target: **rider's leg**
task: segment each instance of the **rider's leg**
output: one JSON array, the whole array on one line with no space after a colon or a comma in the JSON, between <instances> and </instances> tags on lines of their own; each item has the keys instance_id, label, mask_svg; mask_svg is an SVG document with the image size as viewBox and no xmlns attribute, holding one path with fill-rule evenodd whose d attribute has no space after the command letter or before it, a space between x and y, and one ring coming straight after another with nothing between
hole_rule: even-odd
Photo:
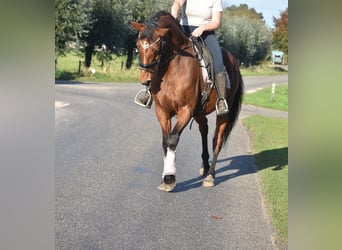
<instances>
[{"instance_id":1,"label":"rider's leg","mask_svg":"<svg viewBox=\"0 0 342 250\"><path fill-rule=\"evenodd\" d=\"M217 101L216 106L217 115L222 115L228 112L229 110L227 102L225 97L226 97L227 88L226 86L228 81L228 86L230 86L229 79L229 78L227 75L226 71L221 71L223 72L220 72L215 75L215 79L217 91L217 95L218 97Z\"/></svg>"},{"instance_id":2,"label":"rider's leg","mask_svg":"<svg viewBox=\"0 0 342 250\"><path fill-rule=\"evenodd\" d=\"M215 83L217 91L217 100L216 107L217 115L221 115L227 113L229 110L228 105L226 100L226 96L227 88L230 89L230 82L223 62L222 53L221 47L220 47L214 32L206 32L202 35L206 45L212 54L214 62L215 78Z\"/></svg>"}]
</instances>

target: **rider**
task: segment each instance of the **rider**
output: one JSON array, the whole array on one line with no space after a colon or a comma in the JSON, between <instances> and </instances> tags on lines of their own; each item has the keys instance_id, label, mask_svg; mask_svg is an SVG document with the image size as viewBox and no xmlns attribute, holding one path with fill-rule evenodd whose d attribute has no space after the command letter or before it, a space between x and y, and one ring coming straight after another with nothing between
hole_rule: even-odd
<instances>
[{"instance_id":1,"label":"rider","mask_svg":"<svg viewBox=\"0 0 342 250\"><path fill-rule=\"evenodd\" d=\"M221 49L214 31L219 28L221 22L222 10L222 0L174 0L171 10L171 14L176 19L180 10L181 10L181 17L180 21L183 28L186 33L190 34L194 37L201 37L205 44L212 54L214 62L215 80L218 97L216 105L216 109L217 115L227 114L228 110L228 106L225 98L226 94L226 87L230 88L230 82L223 61ZM152 102L147 104L149 95L145 95L145 98L136 100L149 109Z\"/></svg>"}]
</instances>

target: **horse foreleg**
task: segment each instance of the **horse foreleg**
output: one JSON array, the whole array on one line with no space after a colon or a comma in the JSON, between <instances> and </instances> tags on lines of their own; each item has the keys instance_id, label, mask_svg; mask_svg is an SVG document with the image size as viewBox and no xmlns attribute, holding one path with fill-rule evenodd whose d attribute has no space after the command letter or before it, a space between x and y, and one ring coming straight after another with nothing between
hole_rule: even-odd
<instances>
[{"instance_id":1,"label":"horse foreleg","mask_svg":"<svg viewBox=\"0 0 342 250\"><path fill-rule=\"evenodd\" d=\"M210 167L209 163L209 159L208 142L207 138L208 134L208 121L206 117L204 116L200 116L202 117L196 117L195 119L196 121L199 125L199 129L201 134L202 144L202 152L201 156L202 158L202 163L200 169L200 175L202 176L206 176L208 172Z\"/></svg>"},{"instance_id":2,"label":"horse foreleg","mask_svg":"<svg viewBox=\"0 0 342 250\"><path fill-rule=\"evenodd\" d=\"M173 152L168 149L168 142L171 129L171 117L156 105L155 111L162 130L162 143L164 163L162 177L162 181L160 185L157 187L161 190L166 191L170 191L174 188L176 183L175 180L175 171L176 173L175 164L175 154L171 153Z\"/></svg>"},{"instance_id":3,"label":"horse foreleg","mask_svg":"<svg viewBox=\"0 0 342 250\"><path fill-rule=\"evenodd\" d=\"M164 164L162 176L162 181L158 188L163 191L171 192L175 187L176 185L176 180L175 176L176 172L176 167L175 163L176 157L176 152L174 144L169 142L175 140L176 145L178 143L179 137L177 139L177 136L172 136L172 134L168 135L170 136L163 136L163 140L164 160Z\"/></svg>"},{"instance_id":4,"label":"horse foreleg","mask_svg":"<svg viewBox=\"0 0 342 250\"><path fill-rule=\"evenodd\" d=\"M176 159L176 148L178 144L180 136L183 130L189 121L191 116L189 112L185 112L177 114L177 121L171 133L167 136L166 141L167 142L162 144L166 146L166 152L164 158L164 165L162 178L163 180L159 187L160 190L167 191L172 191L176 185L176 180L175 176L176 172L176 167L175 163Z\"/></svg>"},{"instance_id":5,"label":"horse foreleg","mask_svg":"<svg viewBox=\"0 0 342 250\"><path fill-rule=\"evenodd\" d=\"M206 177L204 178L203 183L202 185L206 187L211 187L215 186L215 170L217 159L222 147L223 143L223 139L224 131L227 125L227 122L220 121L223 119L218 117L217 121L215 135L213 139L213 157L212 162Z\"/></svg>"}]
</instances>

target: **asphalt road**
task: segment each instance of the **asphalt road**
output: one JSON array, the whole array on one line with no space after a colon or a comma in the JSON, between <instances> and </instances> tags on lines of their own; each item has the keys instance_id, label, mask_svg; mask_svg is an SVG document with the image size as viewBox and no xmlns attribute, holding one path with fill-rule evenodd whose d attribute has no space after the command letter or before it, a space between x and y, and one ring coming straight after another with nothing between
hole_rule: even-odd
<instances>
[{"instance_id":1,"label":"asphalt road","mask_svg":"<svg viewBox=\"0 0 342 250\"><path fill-rule=\"evenodd\" d=\"M101 249L197 249L276 249L273 243L274 235L267 216L257 174L250 151L248 135L240 120L233 130L229 141L219 156L217 167L216 186L212 188L202 188L199 173L201 148L200 136L196 123L184 130L177 148L176 173L177 185L172 193L166 193L156 189L161 180L163 161L161 143L161 132L153 108L149 110L139 107L133 103L134 94L143 87L138 84L101 84L95 83L79 84L67 83L56 83L55 137L56 215L56 249L90 250ZM287 76L278 77L245 77L246 92L274 83L287 83ZM210 143L213 134L215 113L209 116L209 130ZM253 107L243 107L241 118L253 112Z\"/></svg>"}]
</instances>

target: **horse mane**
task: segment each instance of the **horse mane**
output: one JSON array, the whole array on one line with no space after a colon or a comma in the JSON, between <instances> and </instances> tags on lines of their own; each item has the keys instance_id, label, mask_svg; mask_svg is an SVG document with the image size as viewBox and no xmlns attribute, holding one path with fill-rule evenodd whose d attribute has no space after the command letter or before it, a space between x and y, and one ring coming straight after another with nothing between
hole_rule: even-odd
<instances>
[{"instance_id":1,"label":"horse mane","mask_svg":"<svg viewBox=\"0 0 342 250\"><path fill-rule=\"evenodd\" d=\"M171 20L174 19L172 15L169 12L165 11L159 11L154 14L147 20L143 23L146 24L146 29L140 34L140 38L145 39L143 38L151 39L153 38L154 30L157 28L167 28L162 26L159 22L161 18L161 17L168 16ZM177 23L176 20L173 20L173 22ZM165 27L165 24L164 25Z\"/></svg>"},{"instance_id":2,"label":"horse mane","mask_svg":"<svg viewBox=\"0 0 342 250\"><path fill-rule=\"evenodd\" d=\"M182 31L182 28L179 22L172 16L170 12L162 10L160 11L159 11L152 15L149 20L153 22L158 23L158 21L162 18L160 17L165 17L165 16L169 17L174 24L176 24Z\"/></svg>"},{"instance_id":3,"label":"horse mane","mask_svg":"<svg viewBox=\"0 0 342 250\"><path fill-rule=\"evenodd\" d=\"M152 29L152 33L156 27L163 28L168 28L172 31L170 31L174 39L177 35L177 40L182 44L187 43L188 39L182 27L178 21L172 16L170 12L162 10L157 12L150 17L150 19L145 22L151 29L154 25L154 28Z\"/></svg>"},{"instance_id":4,"label":"horse mane","mask_svg":"<svg viewBox=\"0 0 342 250\"><path fill-rule=\"evenodd\" d=\"M170 13L170 12L164 10L160 10L162 11L159 11L153 14L150 18L150 20L157 22L159 20L161 16L168 16L173 17Z\"/></svg>"},{"instance_id":5,"label":"horse mane","mask_svg":"<svg viewBox=\"0 0 342 250\"><path fill-rule=\"evenodd\" d=\"M146 26L145 30L139 35L141 39L148 38L146 39L151 39L153 38L154 30L158 27L160 26L156 23L152 21L148 20L145 22Z\"/></svg>"}]
</instances>

